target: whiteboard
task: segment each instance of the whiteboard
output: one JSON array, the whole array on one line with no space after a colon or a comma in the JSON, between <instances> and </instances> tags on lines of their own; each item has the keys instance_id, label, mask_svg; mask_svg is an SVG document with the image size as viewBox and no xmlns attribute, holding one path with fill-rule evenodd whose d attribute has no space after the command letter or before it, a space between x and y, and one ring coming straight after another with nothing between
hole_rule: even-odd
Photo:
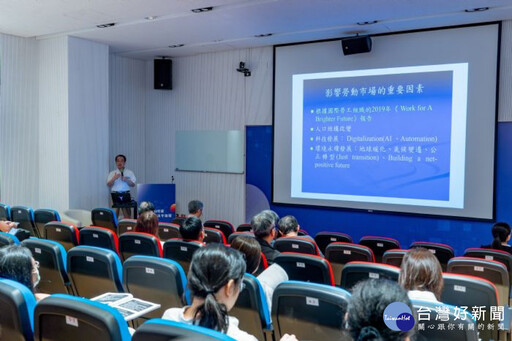
<instances>
[{"instance_id":1,"label":"whiteboard","mask_svg":"<svg viewBox=\"0 0 512 341\"><path fill-rule=\"evenodd\" d=\"M175 151L176 171L183 171L216 172L229 173L238 173L242 174L244 171L244 133L240 130L230 130L228 131L177 131L175 138Z\"/></svg>"}]
</instances>

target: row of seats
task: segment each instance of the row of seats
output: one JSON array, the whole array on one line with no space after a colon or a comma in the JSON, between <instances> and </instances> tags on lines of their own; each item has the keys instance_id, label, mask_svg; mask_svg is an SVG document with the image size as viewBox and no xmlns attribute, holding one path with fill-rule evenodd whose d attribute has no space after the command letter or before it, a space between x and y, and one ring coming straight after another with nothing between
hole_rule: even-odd
<instances>
[{"instance_id":1,"label":"row of seats","mask_svg":"<svg viewBox=\"0 0 512 341\"><path fill-rule=\"evenodd\" d=\"M48 209L38 209L34 211L32 208L24 206L15 206L11 207L7 205L0 203L0 220L8 220L20 223L19 227L29 231L32 236L40 237L44 236L44 225L51 221L60 221L60 215L56 210Z\"/></svg>"},{"instance_id":2,"label":"row of seats","mask_svg":"<svg viewBox=\"0 0 512 341\"><path fill-rule=\"evenodd\" d=\"M4 204L0 204L0 219L4 218L18 222L34 236L42 238L47 237L43 226L50 221L61 221L58 212L54 210L44 209L33 210L24 206L16 206L12 208ZM289 243L284 239L276 240L276 248L281 251L303 252L318 255L320 250L325 255L329 243L338 242L353 243L352 239L348 234L333 232L320 232L315 237L316 245L309 240L299 240L293 243ZM92 222L95 226L108 228L119 235L132 231L136 223L134 219L124 219L118 222L115 212L108 208L96 208L91 213ZM209 220L204 223L206 230L206 242L215 242L230 243L234 237L230 237L235 231L233 225L226 221L220 220ZM375 260L381 262L385 251L400 249L400 243L395 239L383 237L366 236L360 239L359 244L370 248L374 254ZM449 259L454 256L453 250L450 246L438 243L416 242L409 247L425 247L432 251L439 260L444 270ZM159 236L162 241L174 238L180 238L179 229L185 218L175 218L173 223L160 223ZM247 232L251 230L250 224L242 224L237 228L236 232ZM304 230L299 230L301 234L306 234Z\"/></svg>"},{"instance_id":3,"label":"row of seats","mask_svg":"<svg viewBox=\"0 0 512 341\"><path fill-rule=\"evenodd\" d=\"M80 231L80 239L82 244L107 248L121 254L123 260L135 254L153 255L177 260L186 269L195 250L203 245L199 242L174 239L167 241L164 245L163 252L158 239L151 235L139 233L126 233L120 236L120 247L116 235L108 229L96 228L85 228ZM354 261L374 261L373 253L369 247L349 243L335 242L328 245L326 252L327 261L319 257L305 257L300 261L294 261L299 255L291 255L285 252L281 258L277 260L289 273L297 274L298 280L308 280L323 283L340 285L344 287L342 272L346 263ZM500 296L510 297L510 274L509 270L512 262L512 256L502 251L481 249L469 249L466 255L472 257L478 257L484 260L470 260L457 257L449 261L450 266L444 268L451 272L457 272L470 273L469 269L473 268L477 275L489 279L502 287L506 288ZM389 250L382 258L388 258L399 263L406 251L402 250ZM51 223L46 226L46 235L50 231L66 230L62 223ZM292 243L292 248L297 240L301 242L314 244L313 242L299 238L284 238L283 241ZM301 271L308 266L310 271ZM493 262L494 259L501 262Z\"/></svg>"},{"instance_id":4,"label":"row of seats","mask_svg":"<svg viewBox=\"0 0 512 341\"><path fill-rule=\"evenodd\" d=\"M108 306L82 298L59 294L54 295L36 304L33 296L27 288L20 284L9 280L0 280L0 301L5 303L4 308L0 314L0 321L4 332L3 336L10 340L38 339L65 340L92 339L97 341L108 340L122 340L149 341L177 339L233 340L223 334L202 328L159 319L151 319L140 326L131 339L126 324L119 312ZM243 303L234 307L230 314L239 318L240 328L254 335L260 340L280 339L285 333L294 333L300 340L313 339L340 339L347 306L351 297L350 293L342 289L317 284L289 281L280 284L275 290L272 305L272 318L264 321L250 314L255 308L244 295L245 290L240 294L239 301L247 302L249 308ZM435 324L435 328L420 329L418 339L423 340L478 340L476 321L470 314L468 318L462 320L455 315L453 306L423 302L413 302L415 310L422 312L428 311L433 313L428 322ZM436 326L449 323L464 324L463 329L447 330ZM438 318L437 313L446 312L442 318Z\"/></svg>"},{"instance_id":5,"label":"row of seats","mask_svg":"<svg viewBox=\"0 0 512 341\"><path fill-rule=\"evenodd\" d=\"M131 340L140 341L153 341L165 339L187 339L220 340L234 340L221 333L197 326L192 326L171 321L166 321L159 319L151 319L138 328L132 338L129 331L128 326L123 317L117 310L107 305L85 299L62 294L53 295L36 304L33 294L25 286L10 280L0 279L0 300L3 304L0 314L0 323L2 327L2 339L9 340L92 340L99 341L108 340L127 341Z\"/></svg>"}]
</instances>

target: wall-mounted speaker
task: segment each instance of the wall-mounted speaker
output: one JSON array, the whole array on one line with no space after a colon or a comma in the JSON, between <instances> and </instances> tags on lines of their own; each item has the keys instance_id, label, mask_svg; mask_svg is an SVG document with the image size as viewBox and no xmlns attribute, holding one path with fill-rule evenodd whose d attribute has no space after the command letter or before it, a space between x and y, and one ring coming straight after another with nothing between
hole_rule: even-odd
<instances>
[{"instance_id":1,"label":"wall-mounted speaker","mask_svg":"<svg viewBox=\"0 0 512 341\"><path fill-rule=\"evenodd\" d=\"M349 55L370 52L372 47L372 42L370 36L356 36L354 37L342 38L341 42L342 46L342 50L344 55Z\"/></svg>"},{"instance_id":2,"label":"wall-mounted speaker","mask_svg":"<svg viewBox=\"0 0 512 341\"><path fill-rule=\"evenodd\" d=\"M168 90L172 90L172 59L154 59L154 89Z\"/></svg>"}]
</instances>

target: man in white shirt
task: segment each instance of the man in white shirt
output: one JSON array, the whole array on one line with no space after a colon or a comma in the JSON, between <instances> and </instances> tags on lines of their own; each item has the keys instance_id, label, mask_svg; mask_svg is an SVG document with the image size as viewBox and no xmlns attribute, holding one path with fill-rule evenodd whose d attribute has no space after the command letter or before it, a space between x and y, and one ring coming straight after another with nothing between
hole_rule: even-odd
<instances>
[{"instance_id":1,"label":"man in white shirt","mask_svg":"<svg viewBox=\"0 0 512 341\"><path fill-rule=\"evenodd\" d=\"M107 179L107 186L111 188L111 192L129 192L131 188L135 186L136 182L136 178L133 172L125 167L126 159L124 155L120 154L115 157L116 167L118 168L110 172ZM123 216L128 219L131 215L131 208L123 208ZM120 216L119 215L119 208L116 208L116 215Z\"/></svg>"}]
</instances>

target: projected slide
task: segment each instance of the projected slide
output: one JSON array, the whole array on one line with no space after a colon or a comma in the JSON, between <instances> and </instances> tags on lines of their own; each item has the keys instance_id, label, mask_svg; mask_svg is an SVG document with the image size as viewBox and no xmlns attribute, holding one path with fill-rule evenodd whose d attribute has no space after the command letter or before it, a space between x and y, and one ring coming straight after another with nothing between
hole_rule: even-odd
<instances>
[{"instance_id":1,"label":"projected slide","mask_svg":"<svg viewBox=\"0 0 512 341\"><path fill-rule=\"evenodd\" d=\"M293 198L323 199L456 208L464 208L464 194L468 65L464 63L449 64L293 75L291 194Z\"/></svg>"}]
</instances>

